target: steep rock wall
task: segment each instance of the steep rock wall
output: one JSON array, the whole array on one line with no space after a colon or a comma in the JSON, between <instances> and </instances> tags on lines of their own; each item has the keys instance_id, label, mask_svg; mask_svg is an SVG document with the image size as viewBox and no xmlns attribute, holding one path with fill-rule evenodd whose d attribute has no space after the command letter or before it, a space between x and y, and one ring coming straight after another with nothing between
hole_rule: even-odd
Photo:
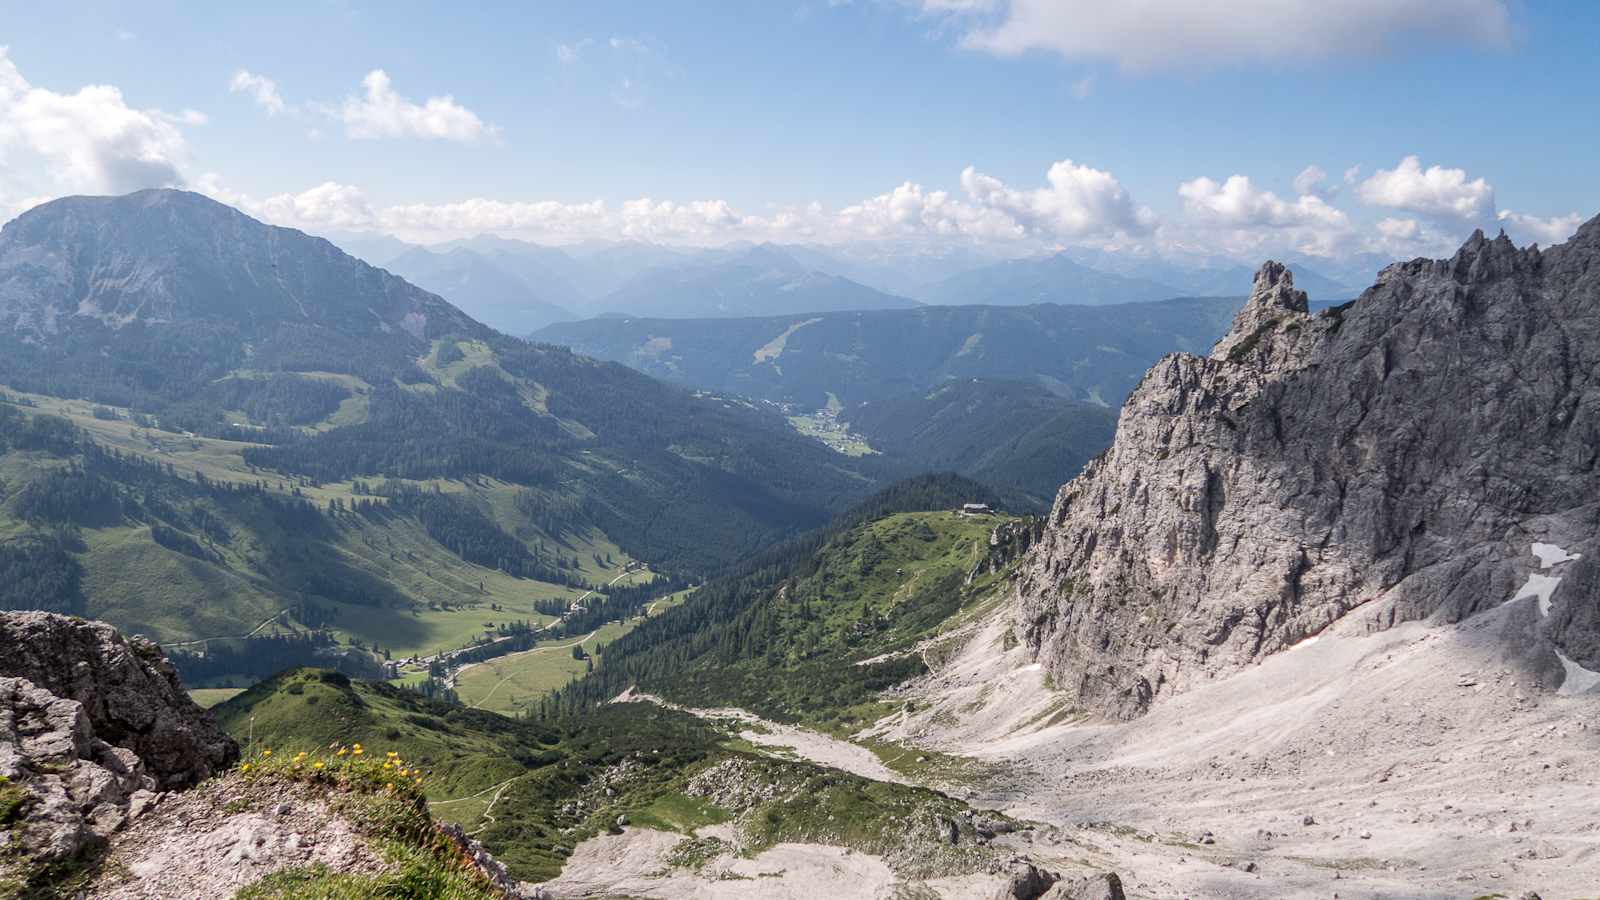
<instances>
[{"instance_id":1,"label":"steep rock wall","mask_svg":"<svg viewBox=\"0 0 1600 900\"><path fill-rule=\"evenodd\" d=\"M1124 719L1142 714L1157 697L1223 676L1318 632L1353 610L1368 629L1431 616L1454 621L1508 599L1532 566L1531 539L1589 543L1600 524L1600 218L1563 245L1545 251L1475 234L1452 259L1396 263L1353 304L1312 315L1284 267L1270 262L1258 273L1252 295L1208 358L1173 353L1154 366L1123 407L1114 446L1059 493L1043 535L1023 564L1015 598L1019 633L1060 687L1090 711ZM1556 630L1554 640L1587 649L1579 633ZM1571 591L1559 603L1594 604L1596 598ZM1567 613L1551 621L1593 620Z\"/></svg>"}]
</instances>

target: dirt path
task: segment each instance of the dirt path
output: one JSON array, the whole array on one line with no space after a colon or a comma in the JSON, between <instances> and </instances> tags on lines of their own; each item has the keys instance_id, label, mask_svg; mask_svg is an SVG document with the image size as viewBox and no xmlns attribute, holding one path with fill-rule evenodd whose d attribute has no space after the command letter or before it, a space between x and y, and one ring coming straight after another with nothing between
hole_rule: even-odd
<instances>
[{"instance_id":1,"label":"dirt path","mask_svg":"<svg viewBox=\"0 0 1600 900\"><path fill-rule=\"evenodd\" d=\"M171 648L204 644L211 641L222 640L242 639L252 637L258 633L269 624L287 614L290 610L284 609L265 619L250 631L242 635L219 636L176 642L162 642L161 646L165 648Z\"/></svg>"},{"instance_id":2,"label":"dirt path","mask_svg":"<svg viewBox=\"0 0 1600 900\"><path fill-rule=\"evenodd\" d=\"M469 836L473 836L482 832L497 821L492 814L492 810L502 797L509 786L515 779L511 779L501 784L482 814L479 825L474 829L465 833Z\"/></svg>"},{"instance_id":3,"label":"dirt path","mask_svg":"<svg viewBox=\"0 0 1600 900\"><path fill-rule=\"evenodd\" d=\"M492 810L512 783L522 776L515 776L500 783L484 789L474 794L463 797L440 801L430 801L428 805L431 808L450 805L477 799L493 791L494 795L481 815L478 826L470 831L464 832L469 836L478 834L496 821L492 814Z\"/></svg>"},{"instance_id":4,"label":"dirt path","mask_svg":"<svg viewBox=\"0 0 1600 900\"><path fill-rule=\"evenodd\" d=\"M704 719L745 726L738 732L739 736L753 744L775 750L788 750L794 755L824 766L841 770L873 780L901 784L911 784L909 780L890 769L871 751L859 745L800 727L773 722L742 709L734 708L702 709L678 706L656 696L629 689L611 702L647 702L689 713Z\"/></svg>"}]
</instances>

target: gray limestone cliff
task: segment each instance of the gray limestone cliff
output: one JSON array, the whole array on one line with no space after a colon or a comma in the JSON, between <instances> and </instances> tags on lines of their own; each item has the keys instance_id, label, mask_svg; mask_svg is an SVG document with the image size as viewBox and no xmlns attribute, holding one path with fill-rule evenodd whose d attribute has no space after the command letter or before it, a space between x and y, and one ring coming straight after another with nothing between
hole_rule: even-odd
<instances>
[{"instance_id":1,"label":"gray limestone cliff","mask_svg":"<svg viewBox=\"0 0 1600 900\"><path fill-rule=\"evenodd\" d=\"M1283 265L1266 263L1232 328L1208 357L1171 354L1152 368L1124 405L1114 445L1061 490L1040 539L1021 565L1016 594L1017 629L1056 684L1087 711L1120 718L1139 716L1157 698L1228 674L1344 620L1372 630L1426 617L1451 622L1509 600L1534 566L1530 543L1545 540L1586 556L1540 631L1550 645L1586 667L1600 668L1591 573L1600 506L1600 218L1562 245L1543 251L1476 234L1451 258L1394 264L1355 302L1313 315Z\"/></svg>"},{"instance_id":2,"label":"gray limestone cliff","mask_svg":"<svg viewBox=\"0 0 1600 900\"><path fill-rule=\"evenodd\" d=\"M101 843L158 800L162 791L192 786L235 762L239 749L183 691L175 671L157 646L138 638L127 640L105 624L42 612L0 613L0 790L7 795L0 812L0 883L5 882L5 866L21 860L31 867L67 860Z\"/></svg>"}]
</instances>

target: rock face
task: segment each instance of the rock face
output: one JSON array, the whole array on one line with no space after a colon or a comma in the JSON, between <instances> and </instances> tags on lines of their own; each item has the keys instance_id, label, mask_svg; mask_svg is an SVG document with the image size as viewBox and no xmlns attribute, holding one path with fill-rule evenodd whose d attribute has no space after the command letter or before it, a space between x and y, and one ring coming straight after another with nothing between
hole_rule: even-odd
<instances>
[{"instance_id":1,"label":"rock face","mask_svg":"<svg viewBox=\"0 0 1600 900\"><path fill-rule=\"evenodd\" d=\"M157 645L140 637L126 639L110 625L41 612L0 613L0 675L24 679L56 696L79 703L96 738L135 753L161 790L188 787L238 760L238 746L186 695L174 668Z\"/></svg>"},{"instance_id":2,"label":"rock face","mask_svg":"<svg viewBox=\"0 0 1600 900\"><path fill-rule=\"evenodd\" d=\"M1533 566L1529 543L1546 540L1594 559L1600 497L1600 218L1563 245L1545 251L1475 234L1452 259L1395 264L1354 303L1312 315L1284 266L1268 262L1257 275L1253 294L1208 358L1173 353L1152 368L1124 406L1113 448L1060 491L1043 535L1022 565L1016 596L1018 632L1060 687L1089 711L1125 719L1142 714L1156 697L1220 677L1319 632L1341 617L1373 630L1429 616L1452 622L1510 599ZM1566 589L1540 634L1581 665L1600 668L1594 594ZM1573 584L1593 582L1589 571L1578 571Z\"/></svg>"},{"instance_id":3,"label":"rock face","mask_svg":"<svg viewBox=\"0 0 1600 900\"><path fill-rule=\"evenodd\" d=\"M155 800L159 791L188 786L235 762L239 749L182 690L174 669L155 645L137 638L126 641L110 626L46 613L0 613L0 775L6 788L19 793L17 838L23 855L37 861L68 858L109 836Z\"/></svg>"}]
</instances>

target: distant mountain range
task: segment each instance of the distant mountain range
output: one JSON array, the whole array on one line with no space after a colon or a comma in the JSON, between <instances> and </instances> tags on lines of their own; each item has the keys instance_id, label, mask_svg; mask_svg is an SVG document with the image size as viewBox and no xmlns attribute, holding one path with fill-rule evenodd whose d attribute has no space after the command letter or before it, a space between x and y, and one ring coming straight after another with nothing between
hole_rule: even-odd
<instances>
[{"instance_id":1,"label":"distant mountain range","mask_svg":"<svg viewBox=\"0 0 1600 900\"><path fill-rule=\"evenodd\" d=\"M802 314L763 318L681 320L620 317L554 324L534 334L536 340L569 346L581 353L620 362L655 376L706 389L790 404L803 410L821 409L832 394L846 409L940 386L950 379L976 378L1032 381L1067 399L1106 405L1119 404L1153 361L1173 349L1204 353L1227 326L1240 298L1192 298L1106 306L930 306L913 309Z\"/></svg>"},{"instance_id":2,"label":"distant mountain range","mask_svg":"<svg viewBox=\"0 0 1600 900\"><path fill-rule=\"evenodd\" d=\"M464 248L435 252L420 247L410 249L385 264L388 270L425 289L450 298L451 302L473 317L505 333L523 334L556 322L571 320L579 317L566 308L545 299L531 286L534 282L523 278L480 253ZM555 294L571 296L558 285Z\"/></svg>"},{"instance_id":3,"label":"distant mountain range","mask_svg":"<svg viewBox=\"0 0 1600 900\"><path fill-rule=\"evenodd\" d=\"M913 308L919 305L915 300L878 291L849 279L809 268L781 249L770 245L759 245L726 259L682 265L656 266L641 273L596 303L597 311L663 318L747 317L852 310Z\"/></svg>"},{"instance_id":4,"label":"distant mountain range","mask_svg":"<svg viewBox=\"0 0 1600 900\"><path fill-rule=\"evenodd\" d=\"M714 248L675 248L635 241L585 243L556 247L485 235L424 248L381 236L345 235L334 238L352 252L445 297L479 319L506 333L528 334L554 322L614 315L660 318L751 317L856 310L903 309L925 304L1016 306L1046 303L1093 305L1145 302L1180 297L1243 296L1250 290L1253 269L1221 258L1180 262L1144 253L1075 249L1009 260L972 247L933 249L882 242L838 245L738 243ZM1342 301L1359 293L1344 281L1323 275L1297 256L1291 262L1313 300ZM1352 263L1356 283L1366 283L1382 261L1373 258Z\"/></svg>"}]
</instances>

